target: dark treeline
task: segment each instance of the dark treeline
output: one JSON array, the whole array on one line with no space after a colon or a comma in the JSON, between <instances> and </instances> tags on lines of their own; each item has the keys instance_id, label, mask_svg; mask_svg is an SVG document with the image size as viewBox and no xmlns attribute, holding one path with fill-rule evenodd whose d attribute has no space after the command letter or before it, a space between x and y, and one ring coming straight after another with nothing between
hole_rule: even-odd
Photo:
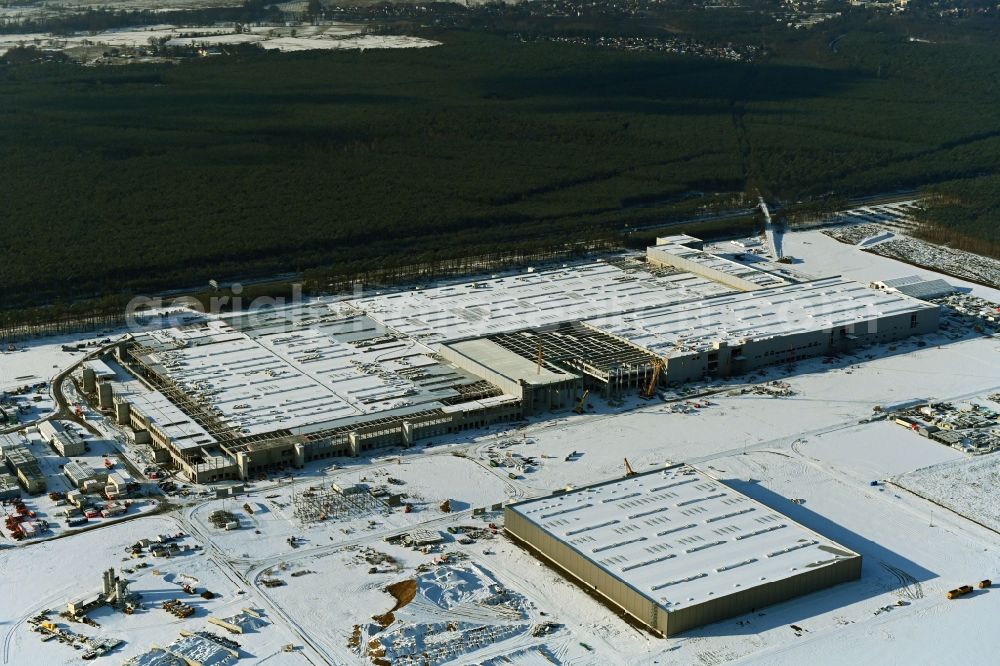
<instances>
[{"instance_id":1,"label":"dark treeline","mask_svg":"<svg viewBox=\"0 0 1000 666\"><path fill-rule=\"evenodd\" d=\"M125 27L169 24L181 26L190 25L212 25L216 23L235 22L280 21L283 15L275 5L259 0L246 0L242 6L157 11L141 10L121 10L97 8L65 13L57 16L48 15L37 18L0 21L0 33L7 34L35 33L61 35L79 32L96 32Z\"/></svg>"},{"instance_id":2,"label":"dark treeline","mask_svg":"<svg viewBox=\"0 0 1000 666\"><path fill-rule=\"evenodd\" d=\"M782 203L972 180L1000 170L1000 81L1000 43L988 39L936 44L909 42L909 29L875 16L855 21L833 54L824 31L794 37L795 58L774 56L749 64L548 44L526 44L478 33L440 33L441 47L408 51L252 53L172 64L93 69L58 63L0 66L0 138L5 196L0 197L0 306L14 308L107 295L146 293L288 273L358 274L368 267L408 266L514 248L545 250L554 243L616 239L630 227L675 219L757 190ZM980 217L985 187L955 198Z\"/></svg>"}]
</instances>

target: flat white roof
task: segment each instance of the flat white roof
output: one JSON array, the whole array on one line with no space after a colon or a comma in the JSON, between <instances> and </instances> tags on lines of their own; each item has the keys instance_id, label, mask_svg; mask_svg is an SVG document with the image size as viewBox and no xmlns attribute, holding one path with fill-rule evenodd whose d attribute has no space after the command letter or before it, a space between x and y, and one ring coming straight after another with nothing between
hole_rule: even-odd
<instances>
[{"instance_id":1,"label":"flat white roof","mask_svg":"<svg viewBox=\"0 0 1000 666\"><path fill-rule=\"evenodd\" d=\"M691 248L675 242L660 243L661 239L657 239L657 245L648 247L647 254L654 256L658 254L675 256L697 264L705 268L726 274L765 288L787 284L788 281L776 275L700 250Z\"/></svg>"},{"instance_id":2,"label":"flat white roof","mask_svg":"<svg viewBox=\"0 0 1000 666\"><path fill-rule=\"evenodd\" d=\"M565 382L573 379L575 375L557 369L553 370L543 364L539 367L536 361L529 360L486 338L479 338L447 344L448 348L514 382L522 381L534 385L542 385Z\"/></svg>"},{"instance_id":3,"label":"flat white roof","mask_svg":"<svg viewBox=\"0 0 1000 666\"><path fill-rule=\"evenodd\" d=\"M667 244L683 245L691 243L699 243L703 242L701 239L687 234L675 234L661 237L657 237L655 243L657 245L669 245Z\"/></svg>"},{"instance_id":4,"label":"flat white roof","mask_svg":"<svg viewBox=\"0 0 1000 666\"><path fill-rule=\"evenodd\" d=\"M114 395L123 397L170 438L178 449L197 448L216 444L216 439L160 392L147 390L137 379L113 384Z\"/></svg>"},{"instance_id":5,"label":"flat white roof","mask_svg":"<svg viewBox=\"0 0 1000 666\"><path fill-rule=\"evenodd\" d=\"M105 362L99 359L93 359L85 362L85 366L93 370L98 379L112 378L116 377L116 372Z\"/></svg>"},{"instance_id":6,"label":"flat white roof","mask_svg":"<svg viewBox=\"0 0 1000 666\"><path fill-rule=\"evenodd\" d=\"M253 335L235 330L225 321L213 321L201 326L169 329L148 334L159 345L145 359L226 424L248 435L264 434L279 429L294 429L321 423L332 427L338 422L392 410L442 407L442 399L458 395L452 384L475 381L458 370L441 364L431 357L432 351L415 340L381 337L360 340L357 344L343 341L315 328L280 329Z\"/></svg>"},{"instance_id":7,"label":"flat white roof","mask_svg":"<svg viewBox=\"0 0 1000 666\"><path fill-rule=\"evenodd\" d=\"M731 294L676 306L660 307L618 316L589 320L587 324L619 336L662 356L708 350L714 342L725 341L735 344L806 332L849 326L893 315L916 312L937 307L902 295L871 289L864 285L837 277L833 277L774 288Z\"/></svg>"},{"instance_id":8,"label":"flat white roof","mask_svg":"<svg viewBox=\"0 0 1000 666\"><path fill-rule=\"evenodd\" d=\"M400 291L348 302L372 318L402 333L428 343L458 340L515 331L692 300L732 292L730 288L688 273L658 277L638 268L626 270L602 261L554 269L420 290Z\"/></svg>"},{"instance_id":9,"label":"flat white roof","mask_svg":"<svg viewBox=\"0 0 1000 666\"><path fill-rule=\"evenodd\" d=\"M682 465L511 505L507 507L568 546L583 557L670 612L757 586L786 578L859 555L798 524L787 517L688 466Z\"/></svg>"}]
</instances>

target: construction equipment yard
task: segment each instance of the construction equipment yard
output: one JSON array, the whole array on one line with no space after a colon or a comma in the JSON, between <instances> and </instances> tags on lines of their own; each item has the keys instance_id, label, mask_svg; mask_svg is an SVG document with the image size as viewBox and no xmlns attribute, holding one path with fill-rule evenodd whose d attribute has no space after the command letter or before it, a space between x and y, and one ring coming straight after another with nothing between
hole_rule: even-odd
<instances>
[{"instance_id":1,"label":"construction equipment yard","mask_svg":"<svg viewBox=\"0 0 1000 666\"><path fill-rule=\"evenodd\" d=\"M777 362L685 381L671 381L675 323L663 317L681 292L694 304L731 297L737 324L749 318L739 303L758 303L835 275L860 285L913 275L942 277L812 231L784 233L780 249L798 263L763 262L756 270L781 277L777 287L761 274L738 273L755 288L729 297L710 279L613 261L445 284L305 306L290 316L294 330L279 334L281 313L248 321L230 319L143 333L143 361L200 398L198 412L151 379L117 374L133 362L108 360L117 397L146 395L152 419L177 436L179 463L111 405L101 410L99 385L88 395L79 369L58 390L79 405L92 476L106 455L142 483L133 513L69 529L57 499L20 491L23 506L56 528L18 541L0 538L0 574L6 582L0 605L0 664L70 664L93 652L94 662L150 666L174 658L217 664L620 664L983 663L981 637L1000 604L987 582L1000 576L1000 521L994 500L997 453L946 444L896 421L907 418L948 432L993 431L1000 406L1000 341L981 304L1000 304L998 290L946 277L960 292L942 300L939 329L813 355L801 351ZM662 637L508 533L504 510L543 507L545 528L579 548L669 612L785 578L828 558L860 558L859 576ZM82 360L65 339L42 339L0 356L0 390L10 391L22 376L45 382ZM60 457L31 422L11 445L37 456L50 485L70 493ZM294 453L240 475L238 465L264 441ZM209 463L210 453L235 465L232 476L213 482L192 480L186 471ZM905 304L907 317L928 309L927 303L873 292L872 301L849 316ZM536 405L509 418L487 418L500 395ZM426 436L402 437L424 410L447 422ZM760 331L792 328L792 321L763 312ZM686 493L663 487L688 477L708 485ZM55 412L56 400L47 394L34 422ZM727 242L703 251L727 256L740 250ZM614 292L614 308L587 298ZM714 270L731 267L677 252ZM304 322L320 314L322 335ZM607 500L638 503L618 512ZM475 307L492 290L490 311ZM708 337L707 319L691 330ZM556 300L548 280L568 296Z\"/></svg>"}]
</instances>

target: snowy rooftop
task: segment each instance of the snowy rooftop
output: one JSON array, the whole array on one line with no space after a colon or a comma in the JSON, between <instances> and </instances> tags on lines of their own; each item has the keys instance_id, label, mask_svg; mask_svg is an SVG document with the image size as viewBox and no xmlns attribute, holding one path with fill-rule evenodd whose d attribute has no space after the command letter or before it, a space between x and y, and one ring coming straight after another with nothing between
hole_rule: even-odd
<instances>
[{"instance_id":1,"label":"snowy rooftop","mask_svg":"<svg viewBox=\"0 0 1000 666\"><path fill-rule=\"evenodd\" d=\"M252 435L319 424L332 426L341 421L392 410L441 407L441 400L459 395L456 386L477 381L473 376L434 360L429 349L414 341L390 336L347 342L316 328L282 329L278 327L264 331L237 331L224 321L213 321L201 326L169 329L148 334L137 342L146 346L145 361L201 403L227 425Z\"/></svg>"},{"instance_id":2,"label":"snowy rooftop","mask_svg":"<svg viewBox=\"0 0 1000 666\"><path fill-rule=\"evenodd\" d=\"M566 493L517 503L508 507L570 547L580 555L669 611L796 575L795 574L858 555L800 525L790 519L688 466L682 465L578 489Z\"/></svg>"},{"instance_id":3,"label":"snowy rooftop","mask_svg":"<svg viewBox=\"0 0 1000 666\"><path fill-rule=\"evenodd\" d=\"M662 239L657 239L657 245L647 248L647 254L653 258L657 255L667 254L681 258L699 265L705 268L727 274L763 288L778 286L788 282L776 275L697 249L692 248L680 243L672 242L659 243Z\"/></svg>"},{"instance_id":4,"label":"snowy rooftop","mask_svg":"<svg viewBox=\"0 0 1000 666\"><path fill-rule=\"evenodd\" d=\"M169 437L178 448L196 448L213 445L217 442L209 433L175 405L165 396L158 392L150 391L137 381L114 383L113 389L116 396L123 396L168 437Z\"/></svg>"},{"instance_id":5,"label":"snowy rooftop","mask_svg":"<svg viewBox=\"0 0 1000 666\"><path fill-rule=\"evenodd\" d=\"M675 234L656 238L656 245L665 245L669 244L680 245L698 244L703 242L701 239L687 234Z\"/></svg>"},{"instance_id":6,"label":"snowy rooftop","mask_svg":"<svg viewBox=\"0 0 1000 666\"><path fill-rule=\"evenodd\" d=\"M452 341L608 315L702 298L733 291L727 287L691 274L679 274L657 277L641 269L626 270L603 262L586 264L428 289L394 292L351 302L371 317L404 334L429 342Z\"/></svg>"},{"instance_id":7,"label":"snowy rooftop","mask_svg":"<svg viewBox=\"0 0 1000 666\"><path fill-rule=\"evenodd\" d=\"M114 378L116 374L115 370L110 367L107 363L99 359L93 359L86 362L84 365L94 371L97 378L100 379Z\"/></svg>"},{"instance_id":8,"label":"snowy rooftop","mask_svg":"<svg viewBox=\"0 0 1000 666\"><path fill-rule=\"evenodd\" d=\"M926 299L938 298L955 292L957 288L942 279L928 279L915 275L884 280L875 284L913 298Z\"/></svg>"},{"instance_id":9,"label":"snowy rooftop","mask_svg":"<svg viewBox=\"0 0 1000 666\"><path fill-rule=\"evenodd\" d=\"M858 283L837 277L833 277L769 289L744 292L706 299L697 302L646 310L621 316L590 320L588 324L624 338L655 353L668 356L682 340L684 353L710 349L714 342L725 340L738 344L780 336L854 325L881 317L938 307L897 294L874 290Z\"/></svg>"},{"instance_id":10,"label":"snowy rooftop","mask_svg":"<svg viewBox=\"0 0 1000 666\"><path fill-rule=\"evenodd\" d=\"M514 382L522 381L528 384L541 385L563 382L575 378L573 374L529 360L486 338L461 341L447 345L451 350L488 368Z\"/></svg>"}]
</instances>

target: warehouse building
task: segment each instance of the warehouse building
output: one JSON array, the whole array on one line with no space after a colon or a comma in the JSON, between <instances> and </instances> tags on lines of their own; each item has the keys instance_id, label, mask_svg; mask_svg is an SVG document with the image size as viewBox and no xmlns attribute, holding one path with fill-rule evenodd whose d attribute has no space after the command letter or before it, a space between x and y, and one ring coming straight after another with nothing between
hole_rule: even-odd
<instances>
[{"instance_id":1,"label":"warehouse building","mask_svg":"<svg viewBox=\"0 0 1000 666\"><path fill-rule=\"evenodd\" d=\"M836 277L773 288L727 295L681 305L650 309L622 316L588 321L588 325L620 337L664 359L663 382L674 384L714 377L738 375L769 365L794 362L817 356L847 352L873 344L890 342L938 330L939 306L897 294L871 289L861 284Z\"/></svg>"},{"instance_id":2,"label":"warehouse building","mask_svg":"<svg viewBox=\"0 0 1000 666\"><path fill-rule=\"evenodd\" d=\"M117 422L132 428L134 441L152 446L158 463L174 466L192 481L205 482L253 478L273 471L304 466L308 462L338 456L358 456L387 446L410 446L423 439L523 418L523 395L513 396L476 374L446 362L430 348L387 331L383 325L353 311L342 312L317 303L226 321L217 321L142 334L118 350L119 359L138 379L101 384L111 391ZM538 405L567 403L568 398L557 393L547 394L547 388L536 391Z\"/></svg>"},{"instance_id":3,"label":"warehouse building","mask_svg":"<svg viewBox=\"0 0 1000 666\"><path fill-rule=\"evenodd\" d=\"M19 436L13 433L0 433L0 461L6 461L6 455L9 450L14 449L19 449L24 447L24 443Z\"/></svg>"},{"instance_id":4,"label":"warehouse building","mask_svg":"<svg viewBox=\"0 0 1000 666\"><path fill-rule=\"evenodd\" d=\"M505 506L505 532L517 542L658 635L671 636L699 626L736 616L861 577L861 556L684 464Z\"/></svg>"},{"instance_id":5,"label":"warehouse building","mask_svg":"<svg viewBox=\"0 0 1000 666\"><path fill-rule=\"evenodd\" d=\"M134 480L129 473L123 470L119 470L108 474L107 481L103 491L108 498L127 497L131 493L139 489L140 484Z\"/></svg>"},{"instance_id":6,"label":"warehouse building","mask_svg":"<svg viewBox=\"0 0 1000 666\"><path fill-rule=\"evenodd\" d=\"M943 279L927 279L914 275L878 281L869 284L871 288L899 294L923 300L929 300L944 297L956 292L958 289Z\"/></svg>"},{"instance_id":7,"label":"warehouse building","mask_svg":"<svg viewBox=\"0 0 1000 666\"><path fill-rule=\"evenodd\" d=\"M23 445L13 445L6 443L3 453L8 467L12 473L16 476L26 491L30 494L37 494L45 491L47 487L46 480L34 455Z\"/></svg>"},{"instance_id":8,"label":"warehouse building","mask_svg":"<svg viewBox=\"0 0 1000 666\"><path fill-rule=\"evenodd\" d=\"M648 247L646 253L646 261L651 266L664 266L701 276L740 291L749 291L780 286L788 283L788 280L778 275L717 256L700 249L700 240L687 236L672 236L657 239L657 245Z\"/></svg>"},{"instance_id":9,"label":"warehouse building","mask_svg":"<svg viewBox=\"0 0 1000 666\"><path fill-rule=\"evenodd\" d=\"M576 395L581 392L583 383L580 376L545 363L540 359L533 362L486 337L442 345L439 352L442 357L457 366L477 375L521 401L524 415L570 408Z\"/></svg>"},{"instance_id":10,"label":"warehouse building","mask_svg":"<svg viewBox=\"0 0 1000 666\"><path fill-rule=\"evenodd\" d=\"M19 498L21 493L20 487L18 484L18 479L13 475L8 473L0 472L0 501L6 501Z\"/></svg>"},{"instance_id":11,"label":"warehouse building","mask_svg":"<svg viewBox=\"0 0 1000 666\"><path fill-rule=\"evenodd\" d=\"M49 443L60 456L67 457L76 457L84 454L86 446L81 437L74 432L68 431L57 421L44 421L38 425L38 432L44 440Z\"/></svg>"},{"instance_id":12,"label":"warehouse building","mask_svg":"<svg viewBox=\"0 0 1000 666\"><path fill-rule=\"evenodd\" d=\"M102 487L107 481L109 473L105 470L96 470L86 462L69 462L63 468L63 472L66 477L74 488L88 492L92 488L98 485Z\"/></svg>"},{"instance_id":13,"label":"warehouse building","mask_svg":"<svg viewBox=\"0 0 1000 666\"><path fill-rule=\"evenodd\" d=\"M355 300L346 303L392 330L427 344L462 340L502 333L514 332L687 301L730 292L733 288L692 273L679 273L675 270L650 272L641 262L621 260L585 263L477 281L418 290L400 291Z\"/></svg>"},{"instance_id":14,"label":"warehouse building","mask_svg":"<svg viewBox=\"0 0 1000 666\"><path fill-rule=\"evenodd\" d=\"M696 237L672 236L650 249L644 264L639 257L621 257L463 283L396 291L358 299L300 304L141 333L115 348L117 363L94 361L85 370L93 376L100 407L110 411L137 445L149 444L157 464L171 466L195 483L247 479L333 457L366 455L371 451L582 406L589 390L613 399L638 390L648 397L657 386L744 373L760 367L845 351L936 330L938 307L886 289L873 289L838 278L799 282L705 253Z\"/></svg>"}]
</instances>

